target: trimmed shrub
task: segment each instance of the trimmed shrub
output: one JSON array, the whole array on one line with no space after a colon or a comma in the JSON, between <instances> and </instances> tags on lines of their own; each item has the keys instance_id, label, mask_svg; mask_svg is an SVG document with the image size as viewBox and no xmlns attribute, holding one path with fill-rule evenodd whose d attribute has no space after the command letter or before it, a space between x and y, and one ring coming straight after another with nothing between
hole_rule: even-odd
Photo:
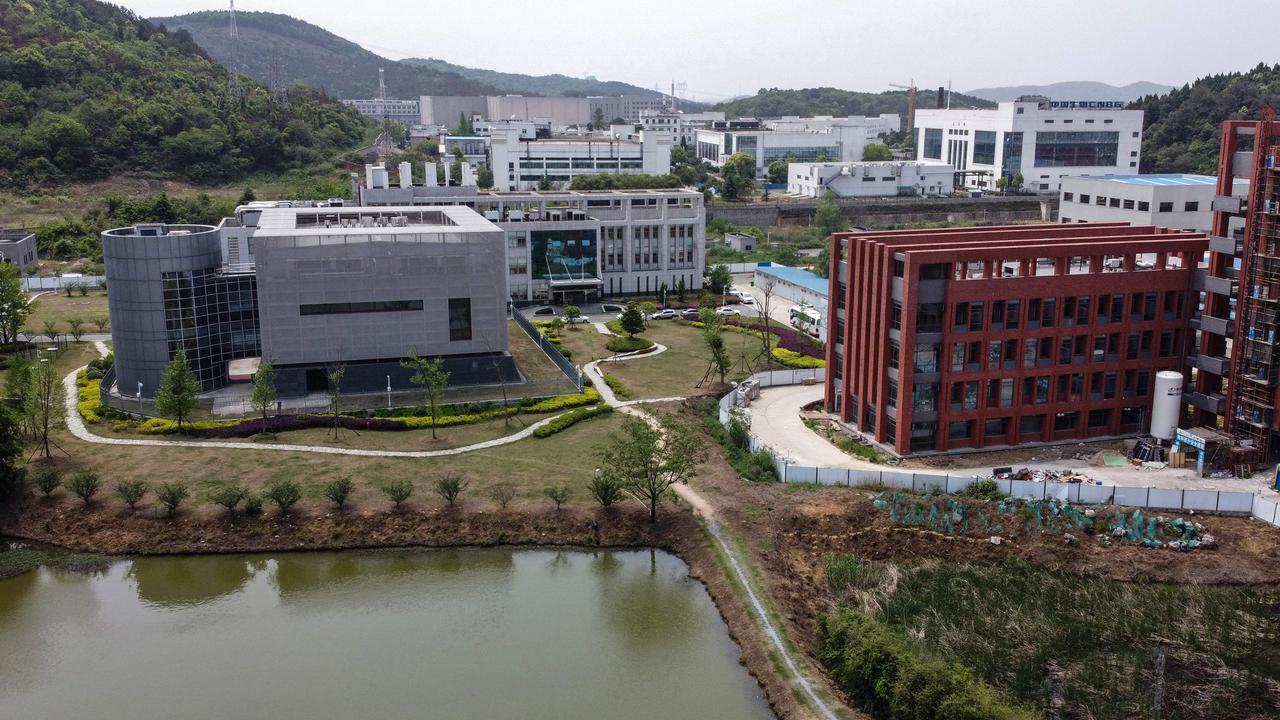
<instances>
[{"instance_id":1,"label":"trimmed shrub","mask_svg":"<svg viewBox=\"0 0 1280 720\"><path fill-rule=\"evenodd\" d=\"M629 339L626 335L612 338L607 341L606 347L609 351L617 353L633 352L650 348L655 345L654 341L647 338L637 336Z\"/></svg>"},{"instance_id":2,"label":"trimmed shrub","mask_svg":"<svg viewBox=\"0 0 1280 720\"><path fill-rule=\"evenodd\" d=\"M450 475L439 479L435 485L436 492L444 498L449 506L454 506L456 502L457 497L469 486L469 482L458 476Z\"/></svg>"},{"instance_id":3,"label":"trimmed shrub","mask_svg":"<svg viewBox=\"0 0 1280 720\"><path fill-rule=\"evenodd\" d=\"M545 488L543 492L548 498L554 502L556 510L560 510L563 504L568 501L569 493L569 488L563 484L558 486L552 486Z\"/></svg>"},{"instance_id":4,"label":"trimmed shrub","mask_svg":"<svg viewBox=\"0 0 1280 720\"><path fill-rule=\"evenodd\" d=\"M594 407L580 408L555 418L534 430L533 435L538 438L545 438L560 432L581 421L611 413L613 408L606 405Z\"/></svg>"},{"instance_id":5,"label":"trimmed shrub","mask_svg":"<svg viewBox=\"0 0 1280 720\"><path fill-rule=\"evenodd\" d=\"M632 397L632 393L620 380L608 373L603 373L603 378L605 382L613 392L616 397L622 399L627 399Z\"/></svg>"},{"instance_id":6,"label":"trimmed shrub","mask_svg":"<svg viewBox=\"0 0 1280 720\"><path fill-rule=\"evenodd\" d=\"M605 326L609 331L616 335L625 337L627 334L626 330L623 328L621 320L616 318L605 322Z\"/></svg>"},{"instance_id":7,"label":"trimmed shrub","mask_svg":"<svg viewBox=\"0 0 1280 720\"><path fill-rule=\"evenodd\" d=\"M488 494L491 499L498 504L500 508L506 508L516 495L516 490L513 484L505 482L500 482L491 487Z\"/></svg>"},{"instance_id":8,"label":"trimmed shrub","mask_svg":"<svg viewBox=\"0 0 1280 720\"><path fill-rule=\"evenodd\" d=\"M117 484L115 490L116 495L133 511L148 491L148 486L144 481L138 480L122 481Z\"/></svg>"},{"instance_id":9,"label":"trimmed shrub","mask_svg":"<svg viewBox=\"0 0 1280 720\"><path fill-rule=\"evenodd\" d=\"M960 494L969 497L982 500L998 501L1007 496L1000 492L998 483L993 479L977 480L968 485Z\"/></svg>"},{"instance_id":10,"label":"trimmed shrub","mask_svg":"<svg viewBox=\"0 0 1280 720\"><path fill-rule=\"evenodd\" d=\"M62 485L62 479L60 474L55 467L42 467L36 473L33 480L35 487L41 491L46 497L51 495L56 489Z\"/></svg>"},{"instance_id":11,"label":"trimmed shrub","mask_svg":"<svg viewBox=\"0 0 1280 720\"><path fill-rule=\"evenodd\" d=\"M825 368L825 360L814 357L806 356L790 350L780 347L776 347L771 350L771 354L774 360L786 367L804 369Z\"/></svg>"},{"instance_id":12,"label":"trimmed shrub","mask_svg":"<svg viewBox=\"0 0 1280 720\"><path fill-rule=\"evenodd\" d=\"M389 481L381 487L382 492L392 501L395 509L399 509L402 503L412 495L413 489L412 481L408 479L398 479Z\"/></svg>"},{"instance_id":13,"label":"trimmed shrub","mask_svg":"<svg viewBox=\"0 0 1280 720\"><path fill-rule=\"evenodd\" d=\"M160 484L155 493L157 498L166 509L169 518L175 516L180 506L189 496L189 490L184 483L177 481Z\"/></svg>"},{"instance_id":14,"label":"trimmed shrub","mask_svg":"<svg viewBox=\"0 0 1280 720\"><path fill-rule=\"evenodd\" d=\"M599 477L593 477L589 484L589 489L592 496L603 508L608 508L621 499L623 487L621 482L616 479L603 475Z\"/></svg>"},{"instance_id":15,"label":"trimmed shrub","mask_svg":"<svg viewBox=\"0 0 1280 720\"><path fill-rule=\"evenodd\" d=\"M229 513L234 513L236 508L244 500L248 493L248 489L236 484L224 484L215 489L210 493L209 498L212 502L223 507Z\"/></svg>"},{"instance_id":16,"label":"trimmed shrub","mask_svg":"<svg viewBox=\"0 0 1280 720\"><path fill-rule=\"evenodd\" d=\"M252 492L248 492L243 500L242 505L243 511L245 515L257 515L261 514L263 507L263 498L259 495Z\"/></svg>"},{"instance_id":17,"label":"trimmed shrub","mask_svg":"<svg viewBox=\"0 0 1280 720\"><path fill-rule=\"evenodd\" d=\"M322 492L325 498L331 501L337 509L343 509L351 493L354 489L354 484L352 480L348 478L340 478L327 483L324 487Z\"/></svg>"},{"instance_id":18,"label":"trimmed shrub","mask_svg":"<svg viewBox=\"0 0 1280 720\"><path fill-rule=\"evenodd\" d=\"M91 471L86 470L75 473L67 482L66 486L68 490L81 499L84 505L88 506L101 487L101 481L98 475Z\"/></svg>"},{"instance_id":19,"label":"trimmed shrub","mask_svg":"<svg viewBox=\"0 0 1280 720\"><path fill-rule=\"evenodd\" d=\"M302 497L302 488L297 482L289 479L277 479L269 482L263 494L264 498L276 504L281 515L288 514L293 505L297 503Z\"/></svg>"}]
</instances>

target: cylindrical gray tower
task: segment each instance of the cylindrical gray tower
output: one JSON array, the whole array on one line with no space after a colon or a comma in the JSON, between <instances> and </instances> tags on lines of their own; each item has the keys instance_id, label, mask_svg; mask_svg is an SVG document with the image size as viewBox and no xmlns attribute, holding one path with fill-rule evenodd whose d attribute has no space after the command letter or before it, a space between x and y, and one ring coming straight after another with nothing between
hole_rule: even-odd
<instances>
[{"instance_id":1,"label":"cylindrical gray tower","mask_svg":"<svg viewBox=\"0 0 1280 720\"><path fill-rule=\"evenodd\" d=\"M141 388L143 397L153 397L165 367L177 349L184 348L192 357L202 314L199 301L193 305L189 300L193 281L202 285L204 278L216 275L222 263L219 231L208 225L140 224L102 232L103 252L117 385L120 394L131 398ZM202 388L210 389L202 377Z\"/></svg>"}]
</instances>

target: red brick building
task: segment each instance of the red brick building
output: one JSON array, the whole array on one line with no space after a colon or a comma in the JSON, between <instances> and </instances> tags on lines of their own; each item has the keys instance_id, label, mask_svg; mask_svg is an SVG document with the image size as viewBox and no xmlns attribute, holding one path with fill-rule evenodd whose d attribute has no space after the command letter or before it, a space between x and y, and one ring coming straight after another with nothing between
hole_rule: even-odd
<instances>
[{"instance_id":1,"label":"red brick building","mask_svg":"<svg viewBox=\"0 0 1280 720\"><path fill-rule=\"evenodd\" d=\"M1135 434L1147 430L1156 372L1166 369L1181 371L1192 336L1190 322L1198 303L1192 275L1207 247L1207 235L1155 227L1102 224L1012 226L835 234L831 244L830 321L827 353L826 408L890 450L903 455Z\"/></svg>"}]
</instances>

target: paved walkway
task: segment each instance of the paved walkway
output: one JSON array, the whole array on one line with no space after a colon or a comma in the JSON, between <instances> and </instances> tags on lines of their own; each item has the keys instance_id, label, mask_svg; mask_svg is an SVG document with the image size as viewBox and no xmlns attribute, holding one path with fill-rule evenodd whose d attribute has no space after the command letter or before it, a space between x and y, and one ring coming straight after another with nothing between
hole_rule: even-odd
<instances>
[{"instance_id":1,"label":"paved walkway","mask_svg":"<svg viewBox=\"0 0 1280 720\"><path fill-rule=\"evenodd\" d=\"M806 466L882 470L886 467L861 460L845 453L806 426L800 417L801 407L823 398L822 386L796 386L766 387L749 408L752 432L792 464ZM1098 467L1079 459L1065 458L1017 463L1018 468L1054 470L1071 469L1080 471L1090 478L1111 484L1179 489L1210 489L1275 495L1275 491L1267 485L1272 473L1260 473L1249 479L1229 478L1200 478L1193 468L1148 470L1131 467ZM978 459L958 455L954 467L917 471L969 475L989 475L992 468L988 460L978 465Z\"/></svg>"}]
</instances>

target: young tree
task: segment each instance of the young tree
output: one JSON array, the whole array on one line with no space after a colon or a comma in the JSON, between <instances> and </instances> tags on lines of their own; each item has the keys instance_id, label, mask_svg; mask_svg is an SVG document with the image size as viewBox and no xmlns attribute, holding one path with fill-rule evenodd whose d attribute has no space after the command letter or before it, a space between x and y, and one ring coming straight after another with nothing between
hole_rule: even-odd
<instances>
[{"instance_id":1,"label":"young tree","mask_svg":"<svg viewBox=\"0 0 1280 720\"><path fill-rule=\"evenodd\" d=\"M870 143L864 147L862 161L883 162L891 161L893 157L891 150L887 145L879 143Z\"/></svg>"},{"instance_id":2,"label":"young tree","mask_svg":"<svg viewBox=\"0 0 1280 720\"><path fill-rule=\"evenodd\" d=\"M634 338L635 334L642 332L645 328L645 324L644 319L638 306L634 303L628 303L625 307L620 321L623 330L627 333L629 338Z\"/></svg>"},{"instance_id":3,"label":"young tree","mask_svg":"<svg viewBox=\"0 0 1280 720\"><path fill-rule=\"evenodd\" d=\"M592 124L595 130L605 130L607 127L606 119L602 107L598 107L594 110Z\"/></svg>"},{"instance_id":4,"label":"young tree","mask_svg":"<svg viewBox=\"0 0 1280 720\"><path fill-rule=\"evenodd\" d=\"M42 467L36 473L33 482L37 489L41 491L45 497L48 497L62 485L62 479L60 474L55 467Z\"/></svg>"},{"instance_id":5,"label":"young tree","mask_svg":"<svg viewBox=\"0 0 1280 720\"><path fill-rule=\"evenodd\" d=\"M847 229L847 224L835 199L834 193L828 191L819 202L816 208L814 216L814 226L818 230L819 236L825 239L835 232L841 232Z\"/></svg>"},{"instance_id":6,"label":"young tree","mask_svg":"<svg viewBox=\"0 0 1280 720\"><path fill-rule=\"evenodd\" d=\"M246 185L242 193L237 202L238 205L245 205L256 200L256 196L251 186Z\"/></svg>"},{"instance_id":7,"label":"young tree","mask_svg":"<svg viewBox=\"0 0 1280 720\"><path fill-rule=\"evenodd\" d=\"M761 288L762 292L762 300L759 307L760 318L763 325L761 334L762 350L761 356L766 363L770 362L772 355L772 348L774 340L770 327L771 323L770 313L771 309L771 301L775 286L775 281L767 278Z\"/></svg>"},{"instance_id":8,"label":"young tree","mask_svg":"<svg viewBox=\"0 0 1280 720\"><path fill-rule=\"evenodd\" d=\"M496 484L490 489L489 494L490 498L499 505L499 507L505 509L516 496L516 491L513 484L506 482L501 482Z\"/></svg>"},{"instance_id":9,"label":"young tree","mask_svg":"<svg viewBox=\"0 0 1280 720\"><path fill-rule=\"evenodd\" d=\"M449 507L453 507L459 495L469 486L469 482L459 476L453 475L448 475L439 479L435 485L435 490L439 495L445 499Z\"/></svg>"},{"instance_id":10,"label":"young tree","mask_svg":"<svg viewBox=\"0 0 1280 720\"><path fill-rule=\"evenodd\" d=\"M81 499L84 505L88 506L101 487L101 481L98 475L91 471L86 470L75 473L66 483L68 490Z\"/></svg>"},{"instance_id":11,"label":"young tree","mask_svg":"<svg viewBox=\"0 0 1280 720\"><path fill-rule=\"evenodd\" d=\"M261 363L253 377L250 399L251 406L262 416L262 432L267 431L268 413L277 400L277 394L275 384L275 374L272 364L268 361Z\"/></svg>"},{"instance_id":12,"label":"young tree","mask_svg":"<svg viewBox=\"0 0 1280 720\"><path fill-rule=\"evenodd\" d=\"M769 182L775 184L786 183L788 180L788 164L782 160L776 160L767 165L767 174Z\"/></svg>"},{"instance_id":13,"label":"young tree","mask_svg":"<svg viewBox=\"0 0 1280 720\"><path fill-rule=\"evenodd\" d=\"M413 485L412 481L406 478L402 478L389 481L382 485L380 489L392 502L395 510L399 510L401 506L413 493Z\"/></svg>"},{"instance_id":14,"label":"young tree","mask_svg":"<svg viewBox=\"0 0 1280 720\"><path fill-rule=\"evenodd\" d=\"M131 512L136 510L136 506L140 502L147 492L149 488L145 482L140 480L133 480L129 481L122 481L118 483L115 489L116 495L127 505Z\"/></svg>"},{"instance_id":15,"label":"young tree","mask_svg":"<svg viewBox=\"0 0 1280 720\"><path fill-rule=\"evenodd\" d=\"M680 276L677 280L675 288L676 297L682 303L686 301L688 288L683 276Z\"/></svg>"},{"instance_id":16,"label":"young tree","mask_svg":"<svg viewBox=\"0 0 1280 720\"><path fill-rule=\"evenodd\" d=\"M42 359L31 367L30 382L26 396L23 401L23 413L36 441L40 444L45 458L51 457L50 444L50 433L64 417L65 408L60 398L61 385L50 360Z\"/></svg>"},{"instance_id":17,"label":"young tree","mask_svg":"<svg viewBox=\"0 0 1280 720\"><path fill-rule=\"evenodd\" d=\"M554 189L554 186L548 175L545 173L537 182L537 190L542 191L550 191Z\"/></svg>"},{"instance_id":18,"label":"young tree","mask_svg":"<svg viewBox=\"0 0 1280 720\"><path fill-rule=\"evenodd\" d=\"M721 295L732 282L732 275L727 265L721 264L716 264L710 268L704 281L704 284L713 295Z\"/></svg>"},{"instance_id":19,"label":"young tree","mask_svg":"<svg viewBox=\"0 0 1280 720\"><path fill-rule=\"evenodd\" d=\"M704 329L704 339L710 352L711 367L718 373L720 385L725 383L725 375L732 367L733 361L728 352L723 335L720 331L719 323L710 323Z\"/></svg>"},{"instance_id":20,"label":"young tree","mask_svg":"<svg viewBox=\"0 0 1280 720\"><path fill-rule=\"evenodd\" d=\"M564 309L564 315L568 322L570 329L576 329L577 320L583 315L580 307L576 305L566 305Z\"/></svg>"},{"instance_id":21,"label":"young tree","mask_svg":"<svg viewBox=\"0 0 1280 720\"><path fill-rule=\"evenodd\" d=\"M179 350L167 366L161 378L160 385L155 394L155 407L161 414L172 417L176 421L178 432L182 431L183 425L197 405L197 397L199 386L193 375L184 350Z\"/></svg>"},{"instance_id":22,"label":"young tree","mask_svg":"<svg viewBox=\"0 0 1280 720\"><path fill-rule=\"evenodd\" d=\"M156 489L155 493L158 500L166 509L168 518L174 518L180 506L189 496L189 489L182 481L164 482Z\"/></svg>"},{"instance_id":23,"label":"young tree","mask_svg":"<svg viewBox=\"0 0 1280 720\"><path fill-rule=\"evenodd\" d=\"M345 375L345 364L339 364L328 369L327 378L329 383L331 398L332 433L335 441L341 440L340 408L342 385L342 381Z\"/></svg>"},{"instance_id":24,"label":"young tree","mask_svg":"<svg viewBox=\"0 0 1280 720\"><path fill-rule=\"evenodd\" d=\"M422 387L427 395L432 418L432 438L437 440L436 424L438 420L438 408L448 383L449 373L443 370L443 358L437 357L433 359L419 357L416 353L411 351L410 355L406 360L401 362L401 366L414 371L409 380Z\"/></svg>"},{"instance_id":25,"label":"young tree","mask_svg":"<svg viewBox=\"0 0 1280 720\"><path fill-rule=\"evenodd\" d=\"M478 187L482 189L492 188L494 185L494 176L492 170L487 166L480 166L477 172L476 177Z\"/></svg>"},{"instance_id":26,"label":"young tree","mask_svg":"<svg viewBox=\"0 0 1280 720\"><path fill-rule=\"evenodd\" d=\"M569 492L569 488L563 484L556 486L550 486L544 489L544 493L548 498L554 502L557 510L560 510L563 504L568 500Z\"/></svg>"},{"instance_id":27,"label":"young tree","mask_svg":"<svg viewBox=\"0 0 1280 720\"><path fill-rule=\"evenodd\" d=\"M97 316L91 320L100 334L104 332L109 324L109 316Z\"/></svg>"},{"instance_id":28,"label":"young tree","mask_svg":"<svg viewBox=\"0 0 1280 720\"><path fill-rule=\"evenodd\" d=\"M331 501L338 510L344 509L347 501L351 493L354 489L354 484L352 480L344 477L332 481L325 485L323 489L323 493L326 498Z\"/></svg>"},{"instance_id":29,"label":"young tree","mask_svg":"<svg viewBox=\"0 0 1280 720\"><path fill-rule=\"evenodd\" d=\"M269 483L264 493L264 497L277 505L280 515L287 515L292 507L302 498L302 488L297 482L290 479L276 479Z\"/></svg>"},{"instance_id":30,"label":"young tree","mask_svg":"<svg viewBox=\"0 0 1280 720\"><path fill-rule=\"evenodd\" d=\"M52 320L44 320L43 327L44 335L49 338L51 342L56 342L59 333L57 321Z\"/></svg>"},{"instance_id":31,"label":"young tree","mask_svg":"<svg viewBox=\"0 0 1280 720\"><path fill-rule=\"evenodd\" d=\"M20 331L31 310L26 293L23 288L20 272L14 263L0 263L0 342L7 343L16 342Z\"/></svg>"},{"instance_id":32,"label":"young tree","mask_svg":"<svg viewBox=\"0 0 1280 720\"><path fill-rule=\"evenodd\" d=\"M617 481L629 494L648 505L651 521L656 521L658 506L674 484L687 481L706 456L705 442L700 432L693 424L674 415L660 415L658 421L659 429L654 428L641 418L629 416L624 419L621 432L611 433L609 443L598 450L604 477Z\"/></svg>"},{"instance_id":33,"label":"young tree","mask_svg":"<svg viewBox=\"0 0 1280 720\"><path fill-rule=\"evenodd\" d=\"M68 320L69 332L72 336L75 342L79 342L83 335L84 321L79 318L72 318Z\"/></svg>"}]
</instances>

